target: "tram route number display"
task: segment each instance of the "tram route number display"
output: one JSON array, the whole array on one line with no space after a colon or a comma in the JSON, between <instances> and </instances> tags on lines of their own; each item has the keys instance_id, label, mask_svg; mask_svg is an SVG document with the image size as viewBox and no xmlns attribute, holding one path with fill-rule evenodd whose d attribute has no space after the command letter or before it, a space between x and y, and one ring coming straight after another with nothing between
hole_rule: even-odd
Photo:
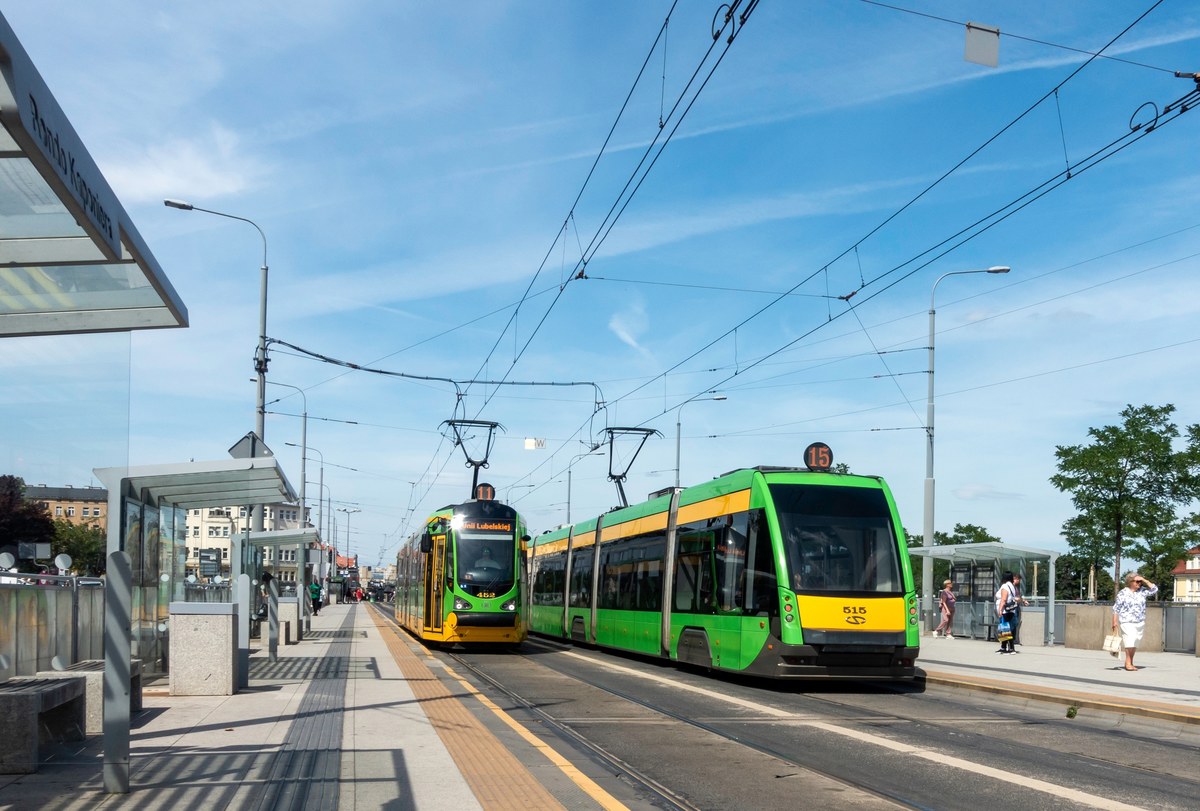
<instances>
[{"instance_id":1,"label":"tram route number display","mask_svg":"<svg viewBox=\"0 0 1200 811\"><path fill-rule=\"evenodd\" d=\"M828 470L832 467L833 459L833 454L831 448L826 444L822 442L816 442L811 444L805 449L803 457L806 465L809 470L819 470L824 471Z\"/></svg>"}]
</instances>

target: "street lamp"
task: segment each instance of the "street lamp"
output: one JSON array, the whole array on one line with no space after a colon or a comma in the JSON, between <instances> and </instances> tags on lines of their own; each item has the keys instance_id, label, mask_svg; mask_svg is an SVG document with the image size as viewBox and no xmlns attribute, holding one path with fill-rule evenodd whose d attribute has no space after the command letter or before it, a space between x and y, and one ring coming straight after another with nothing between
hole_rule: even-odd
<instances>
[{"instance_id":1,"label":"street lamp","mask_svg":"<svg viewBox=\"0 0 1200 811\"><path fill-rule=\"evenodd\" d=\"M347 514L347 526L346 535L347 557L349 557L350 537L350 514L361 512L361 509L357 508L350 508L338 507L338 511L343 512ZM335 567L337 563L336 556L336 547L335 550Z\"/></svg>"},{"instance_id":2,"label":"street lamp","mask_svg":"<svg viewBox=\"0 0 1200 811\"><path fill-rule=\"evenodd\" d=\"M306 501L306 490L305 485L306 481L307 433L307 404L306 395L303 389L289 384L272 381L274 385L286 387L297 391L301 396L303 401L301 446L302 454L301 462L300 507L300 526L301 530L307 524ZM294 443L284 443L287 445L295 447ZM279 401L275 399L272 403Z\"/></svg>"},{"instance_id":3,"label":"street lamp","mask_svg":"<svg viewBox=\"0 0 1200 811\"><path fill-rule=\"evenodd\" d=\"M938 283L950 276L984 273L993 274L1006 274L1010 272L1009 266L994 266L986 269L947 272L936 280L931 289L929 315L927 413L926 432L927 436L926 459L926 476L924 484L924 521L922 546L930 549L934 544L934 494L935 490L934 467L934 391L935 321L935 306L934 299ZM922 559L922 603L926 612L932 612L932 575L933 559L925 555Z\"/></svg>"},{"instance_id":4,"label":"street lamp","mask_svg":"<svg viewBox=\"0 0 1200 811\"><path fill-rule=\"evenodd\" d=\"M506 490L506 494L504 498L504 502L507 503L512 500L512 491L519 489L527 489L539 486L535 484L515 484L509 486Z\"/></svg>"},{"instance_id":5,"label":"street lamp","mask_svg":"<svg viewBox=\"0 0 1200 811\"><path fill-rule=\"evenodd\" d=\"M677 435L676 440L675 488L680 488L680 456L681 434L681 412L684 406L692 402L696 402L696 399L690 399L679 405L677 409L676 431ZM702 400L723 401L727 399L726 395L719 394L699 399Z\"/></svg>"},{"instance_id":6,"label":"street lamp","mask_svg":"<svg viewBox=\"0 0 1200 811\"><path fill-rule=\"evenodd\" d=\"M254 220L222 212L199 207L184 201L169 199L163 201L167 207L188 211L199 211L251 224L258 231L263 243L263 256L260 277L259 326L259 337L255 360L255 369L257 376L256 424L255 429L259 441L265 443L265 397L266 375L268 363L266 344L267 292L268 284L267 240L263 231ZM254 505L254 530L260 532L264 530L265 504Z\"/></svg>"}]
</instances>

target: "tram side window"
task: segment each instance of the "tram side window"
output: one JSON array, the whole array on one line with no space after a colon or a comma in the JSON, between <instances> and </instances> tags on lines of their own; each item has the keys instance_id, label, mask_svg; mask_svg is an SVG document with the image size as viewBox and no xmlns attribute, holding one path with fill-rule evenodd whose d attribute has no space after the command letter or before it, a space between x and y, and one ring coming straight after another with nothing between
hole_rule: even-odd
<instances>
[{"instance_id":1,"label":"tram side window","mask_svg":"<svg viewBox=\"0 0 1200 811\"><path fill-rule=\"evenodd\" d=\"M764 511L754 510L726 517L726 538L723 545L725 549L723 566L719 561L717 569L721 582L721 608L723 612L747 615L757 615L776 612L778 605L777 580L771 542Z\"/></svg>"},{"instance_id":2,"label":"tram side window","mask_svg":"<svg viewBox=\"0 0 1200 811\"><path fill-rule=\"evenodd\" d=\"M767 515L761 510L755 510L749 513L750 519L748 533L751 545L747 556L750 562L745 571L745 592L742 596L742 607L744 612L750 614L779 614L779 579L775 574L775 557L770 540L770 531L767 527Z\"/></svg>"},{"instance_id":3,"label":"tram side window","mask_svg":"<svg viewBox=\"0 0 1200 811\"><path fill-rule=\"evenodd\" d=\"M634 602L634 607L638 610L658 612L662 608L662 561L658 559L639 560L635 577L636 596Z\"/></svg>"},{"instance_id":4,"label":"tram side window","mask_svg":"<svg viewBox=\"0 0 1200 811\"><path fill-rule=\"evenodd\" d=\"M534 604L552 606L559 606L563 605L565 554L542 557L539 563L535 577L532 597Z\"/></svg>"},{"instance_id":5,"label":"tram side window","mask_svg":"<svg viewBox=\"0 0 1200 811\"><path fill-rule=\"evenodd\" d=\"M570 592L569 603L570 607L588 608L591 604L593 557L592 549L587 548L573 556L570 577Z\"/></svg>"},{"instance_id":6,"label":"tram side window","mask_svg":"<svg viewBox=\"0 0 1200 811\"><path fill-rule=\"evenodd\" d=\"M657 611L661 609L662 573L661 559L665 551L665 535L661 533L652 533L646 535L619 540L608 545L602 555L600 608L630 610Z\"/></svg>"},{"instance_id":7,"label":"tram side window","mask_svg":"<svg viewBox=\"0 0 1200 811\"><path fill-rule=\"evenodd\" d=\"M673 610L682 613L715 613L714 596L713 547L714 537L712 532L691 531L685 534L681 528L675 576L673 600Z\"/></svg>"},{"instance_id":8,"label":"tram side window","mask_svg":"<svg viewBox=\"0 0 1200 811\"><path fill-rule=\"evenodd\" d=\"M709 523L714 535L714 543L717 607L721 613L740 612L745 569L747 561L748 545L747 529L748 519L746 512L712 518Z\"/></svg>"},{"instance_id":9,"label":"tram side window","mask_svg":"<svg viewBox=\"0 0 1200 811\"><path fill-rule=\"evenodd\" d=\"M600 608L609 609L616 609L625 608L622 591L622 578L628 581L631 567L630 552L626 544L618 542L605 549L602 556L601 591L598 603Z\"/></svg>"}]
</instances>

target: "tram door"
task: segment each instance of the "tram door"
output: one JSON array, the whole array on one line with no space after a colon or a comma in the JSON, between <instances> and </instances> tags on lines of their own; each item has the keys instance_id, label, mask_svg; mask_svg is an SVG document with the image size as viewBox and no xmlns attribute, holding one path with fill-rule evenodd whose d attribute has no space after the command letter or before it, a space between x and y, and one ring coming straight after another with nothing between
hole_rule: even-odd
<instances>
[{"instance_id":1,"label":"tram door","mask_svg":"<svg viewBox=\"0 0 1200 811\"><path fill-rule=\"evenodd\" d=\"M424 626L426 631L441 631L443 624L443 615L444 591L443 587L446 543L446 533L436 533L431 535L432 547L429 553L425 556L424 589Z\"/></svg>"}]
</instances>

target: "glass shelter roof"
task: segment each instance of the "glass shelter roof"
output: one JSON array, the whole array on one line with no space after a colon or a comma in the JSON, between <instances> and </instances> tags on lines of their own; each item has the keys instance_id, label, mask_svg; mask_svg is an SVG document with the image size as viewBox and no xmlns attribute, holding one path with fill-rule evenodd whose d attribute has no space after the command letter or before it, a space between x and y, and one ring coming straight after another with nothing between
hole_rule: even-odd
<instances>
[{"instance_id":1,"label":"glass shelter roof","mask_svg":"<svg viewBox=\"0 0 1200 811\"><path fill-rule=\"evenodd\" d=\"M0 13L0 336L98 332L187 326L187 310L29 58L5 18Z\"/></svg>"}]
</instances>

